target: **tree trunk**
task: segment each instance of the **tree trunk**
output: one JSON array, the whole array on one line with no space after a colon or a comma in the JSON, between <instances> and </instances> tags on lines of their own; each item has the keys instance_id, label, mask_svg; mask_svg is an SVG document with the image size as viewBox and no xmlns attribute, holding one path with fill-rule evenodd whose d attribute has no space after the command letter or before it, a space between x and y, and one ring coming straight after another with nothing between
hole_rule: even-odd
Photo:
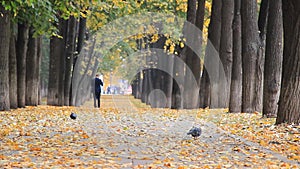
<instances>
[{"instance_id":1,"label":"tree trunk","mask_svg":"<svg viewBox=\"0 0 300 169\"><path fill-rule=\"evenodd\" d=\"M0 84L0 111L7 110L11 109L10 108L9 91L9 55L10 35L10 17L8 12L0 5L0 12L2 16L0 16L0 24L2 28L1 27L0 36L0 61L1 59L0 66L0 75L1 79Z\"/></svg>"},{"instance_id":2,"label":"tree trunk","mask_svg":"<svg viewBox=\"0 0 300 169\"><path fill-rule=\"evenodd\" d=\"M16 47L17 63L17 83L18 103L18 107L25 107L25 102L26 78L26 61L27 49L28 37L29 27L25 24L20 24L19 22L18 27L18 35Z\"/></svg>"},{"instance_id":3,"label":"tree trunk","mask_svg":"<svg viewBox=\"0 0 300 169\"><path fill-rule=\"evenodd\" d=\"M65 45L65 40L57 37L52 37L50 41L50 57L49 72L49 76L47 102L48 105L63 105L62 98L63 98L64 90L63 91L64 85L64 71L65 51L64 53ZM59 32L64 38L65 27L64 20L60 18L59 27Z\"/></svg>"},{"instance_id":4,"label":"tree trunk","mask_svg":"<svg viewBox=\"0 0 300 169\"><path fill-rule=\"evenodd\" d=\"M185 79L184 77L185 61L184 63L185 58L184 53L185 55L186 48L181 49L179 46L176 48L175 48L178 55L176 55L174 56L173 69L173 80L172 99L172 105L171 107L175 109L182 109L183 107L183 97L184 79Z\"/></svg>"},{"instance_id":5,"label":"tree trunk","mask_svg":"<svg viewBox=\"0 0 300 169\"><path fill-rule=\"evenodd\" d=\"M241 112L241 108L242 102L241 103L242 97L242 57L241 53L242 49L241 26L241 16L240 12L241 4L241 0L235 0L234 20L233 21L233 60L232 69L231 86L230 95L229 112L236 113L237 113Z\"/></svg>"},{"instance_id":6,"label":"tree trunk","mask_svg":"<svg viewBox=\"0 0 300 169\"><path fill-rule=\"evenodd\" d=\"M286 123L293 124L300 124L300 101L299 97L300 89L300 79L299 81L300 73L300 46L299 48L300 40L300 2L297 0L283 0L282 3L283 18L284 38L283 64L282 84L281 87L279 103L277 119L276 120L276 124Z\"/></svg>"},{"instance_id":7,"label":"tree trunk","mask_svg":"<svg viewBox=\"0 0 300 169\"><path fill-rule=\"evenodd\" d=\"M142 75L143 71L139 71L140 72L139 75L138 82L137 86L138 84L137 89L137 96L135 96L139 99L141 99L142 95L143 85L143 79L141 77L141 73Z\"/></svg>"},{"instance_id":8,"label":"tree trunk","mask_svg":"<svg viewBox=\"0 0 300 169\"><path fill-rule=\"evenodd\" d=\"M84 39L86 32L86 18L82 17L80 17L79 26L78 34L77 45L77 54L78 56L81 52L82 48L84 44Z\"/></svg>"},{"instance_id":9,"label":"tree trunk","mask_svg":"<svg viewBox=\"0 0 300 169\"><path fill-rule=\"evenodd\" d=\"M210 103L210 82L208 73L204 65L203 68L200 84L200 90L199 95L200 99L199 102L200 100L199 106L200 108L204 108L209 107Z\"/></svg>"},{"instance_id":10,"label":"tree trunk","mask_svg":"<svg viewBox=\"0 0 300 169\"><path fill-rule=\"evenodd\" d=\"M131 93L134 97L135 99L139 99L137 97L137 93L139 80L140 72L139 72L135 75L134 80L132 80L130 84L132 89L132 93Z\"/></svg>"},{"instance_id":11,"label":"tree trunk","mask_svg":"<svg viewBox=\"0 0 300 169\"><path fill-rule=\"evenodd\" d=\"M173 81L173 70L174 62L173 57L175 57L171 55L160 58L162 59L163 67L164 67L166 71L162 73L164 74L162 81L162 90L164 91L166 98L166 108L171 108L172 104L172 99Z\"/></svg>"},{"instance_id":12,"label":"tree trunk","mask_svg":"<svg viewBox=\"0 0 300 169\"><path fill-rule=\"evenodd\" d=\"M257 91L256 86L256 72L256 67L258 56L257 57L258 51L258 38L257 13L257 4L256 0L250 0L244 1L242 0L241 4L242 24L242 60L243 80L242 87L243 85L242 98L242 112L247 113L252 113L255 111L254 104L255 95L255 91Z\"/></svg>"},{"instance_id":13,"label":"tree trunk","mask_svg":"<svg viewBox=\"0 0 300 169\"><path fill-rule=\"evenodd\" d=\"M80 76L78 75L82 73L79 72L83 72L79 80L79 82L74 82L76 81L72 80L72 87L73 87L74 84L74 87L76 86L76 88L73 88L72 89L72 90L74 93L73 97L77 99L75 100L80 99L78 98L83 96L79 94L82 93L88 93L83 91L81 89L87 76L89 70L91 70L92 62L93 55L96 42L96 39L95 39L89 44L89 49L87 50L89 51L83 52L88 54L85 54L87 59L85 62L87 63L86 67L81 69L78 71L77 71L79 74L74 75L73 78L76 76ZM75 66L75 68L79 68L77 64L77 66ZM81 62L77 63L79 64ZM73 71L75 72L75 70ZM89 93L91 92L87 92Z\"/></svg>"},{"instance_id":14,"label":"tree trunk","mask_svg":"<svg viewBox=\"0 0 300 169\"><path fill-rule=\"evenodd\" d=\"M282 15L282 11L281 0L273 0L269 2L269 11L267 31L265 63L264 75L263 96L263 115L266 117L276 117L278 105L277 104L279 99L281 80L281 73L282 61L283 49L282 42L283 38Z\"/></svg>"},{"instance_id":15,"label":"tree trunk","mask_svg":"<svg viewBox=\"0 0 300 169\"><path fill-rule=\"evenodd\" d=\"M258 25L259 33L261 41L264 41L265 39L267 23L269 4L269 0L262 0L260 6L259 16L258 21Z\"/></svg>"},{"instance_id":16,"label":"tree trunk","mask_svg":"<svg viewBox=\"0 0 300 169\"><path fill-rule=\"evenodd\" d=\"M225 74L226 77L219 76L220 80L220 82L225 82L220 84L219 95L220 99L219 100L219 106L222 108L228 108L229 106L230 86L231 82L232 64L232 46L233 42L232 39L233 37L232 32L232 28L234 8L234 0L227 0L226 3L222 3L221 25L221 29L220 50L220 58L222 65L219 69L223 67Z\"/></svg>"},{"instance_id":17,"label":"tree trunk","mask_svg":"<svg viewBox=\"0 0 300 169\"><path fill-rule=\"evenodd\" d=\"M40 69L41 65L42 51L42 36L41 36L37 38L37 60L38 66L36 68L36 73L37 71L36 77L38 84L38 105L42 104L41 103L41 86L40 84L41 80L40 71L41 73Z\"/></svg>"},{"instance_id":18,"label":"tree trunk","mask_svg":"<svg viewBox=\"0 0 300 169\"><path fill-rule=\"evenodd\" d=\"M202 39L203 33L204 20L205 12L205 0L198 0L198 5L196 15L196 27L200 29L201 31L201 35L199 36L199 40L200 44L199 45L200 53L202 53L201 48L202 50L202 43L203 37ZM199 77L200 78L199 87L199 107L204 107L204 99L206 97L202 95L205 94L200 92L202 92L206 90L207 89L201 90L201 87L205 88L205 84L203 80L209 78L205 78ZM203 77L204 69L204 65L203 68L202 75ZM201 75L201 71L199 75L200 77ZM200 57L199 55L198 57Z\"/></svg>"},{"instance_id":19,"label":"tree trunk","mask_svg":"<svg viewBox=\"0 0 300 169\"><path fill-rule=\"evenodd\" d=\"M185 48L186 48L185 57L186 68L185 75L184 87L183 98L183 104L184 108L188 108L189 109L194 108L198 108L199 106L199 96L200 74L200 59L195 53L191 47L186 45ZM197 7L197 1L195 0L188 0L188 2L187 21L194 25L195 25L196 21ZM184 35L188 44L199 43L199 39L197 39L197 32L193 31L193 30L190 25L184 29Z\"/></svg>"},{"instance_id":20,"label":"tree trunk","mask_svg":"<svg viewBox=\"0 0 300 169\"><path fill-rule=\"evenodd\" d=\"M42 49L41 67L40 74L41 78L40 82L41 90L41 96L42 98L47 97L48 93L48 86L49 74L50 56L50 39L43 37L42 40L41 51Z\"/></svg>"},{"instance_id":21,"label":"tree trunk","mask_svg":"<svg viewBox=\"0 0 300 169\"><path fill-rule=\"evenodd\" d=\"M9 54L9 85L10 107L11 109L15 109L18 107L17 92L17 67L16 48L16 24L12 23L11 24L11 33L10 37Z\"/></svg>"},{"instance_id":22,"label":"tree trunk","mask_svg":"<svg viewBox=\"0 0 300 169\"><path fill-rule=\"evenodd\" d=\"M205 87L201 86L200 90L206 90L204 91L200 91L201 94L205 97L201 106L202 108L206 103L210 102L209 105L212 108L218 108L219 106L219 96L218 91L219 87L219 64L221 63L215 63L215 60L211 58L219 57L219 53L218 55L220 45L221 27L221 13L222 1L220 0L213 0L212 5L212 11L211 18L208 30L208 37L209 41L206 48L204 63L204 67L202 75L203 80L202 78L203 83L205 83ZM210 74L207 73L210 72Z\"/></svg>"},{"instance_id":23,"label":"tree trunk","mask_svg":"<svg viewBox=\"0 0 300 169\"><path fill-rule=\"evenodd\" d=\"M29 36L27 52L26 61L26 87L25 104L27 105L34 106L38 105L38 85L37 72L38 63L37 52L37 39L33 37L34 29L31 27L29 31Z\"/></svg>"},{"instance_id":24,"label":"tree trunk","mask_svg":"<svg viewBox=\"0 0 300 169\"><path fill-rule=\"evenodd\" d=\"M144 103L149 104L148 100L148 96L152 88L151 87L149 77L151 74L151 69L147 68L149 69L145 69L143 70L142 87L142 97L141 101Z\"/></svg>"},{"instance_id":25,"label":"tree trunk","mask_svg":"<svg viewBox=\"0 0 300 169\"><path fill-rule=\"evenodd\" d=\"M59 92L58 99L58 105L63 106L65 103L65 92L67 92L69 91L66 91L65 86L68 81L66 78L66 72L69 71L67 67L67 53L66 48L67 50L68 31L68 21L70 20L65 20L61 18L60 19L60 24L59 28L63 38L61 40L60 38L61 48L61 52L59 57L60 59L60 66L59 81L58 94Z\"/></svg>"},{"instance_id":26,"label":"tree trunk","mask_svg":"<svg viewBox=\"0 0 300 169\"><path fill-rule=\"evenodd\" d=\"M255 84L254 101L253 106L255 111L261 112L262 111L263 103L263 81L264 67L265 47L266 31L267 25L269 4L269 0L262 0L261 2L258 21L259 39L259 43L258 41L259 47L257 56L256 67Z\"/></svg>"},{"instance_id":27,"label":"tree trunk","mask_svg":"<svg viewBox=\"0 0 300 169\"><path fill-rule=\"evenodd\" d=\"M70 98L71 84L73 65L74 54L75 48L75 34L76 20L74 16L69 17L68 26L67 40L66 47L66 58L65 56L66 62L65 72L64 91L64 105L69 106L70 104Z\"/></svg>"}]
</instances>

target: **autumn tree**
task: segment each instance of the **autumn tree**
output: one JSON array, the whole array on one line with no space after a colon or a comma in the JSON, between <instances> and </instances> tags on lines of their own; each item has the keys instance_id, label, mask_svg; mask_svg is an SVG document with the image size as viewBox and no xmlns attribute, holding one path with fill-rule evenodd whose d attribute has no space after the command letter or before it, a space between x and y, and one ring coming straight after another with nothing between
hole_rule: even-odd
<instances>
[{"instance_id":1,"label":"autumn tree","mask_svg":"<svg viewBox=\"0 0 300 169\"><path fill-rule=\"evenodd\" d=\"M256 83L256 72L259 46L258 45L258 37L257 14L257 4L256 0L248 0L246 1L242 1L241 4L242 27L242 60L243 80L242 87L243 85L242 94L242 112L248 113L252 113L257 110L255 110L255 103L256 95L258 91L256 91L256 85L260 85Z\"/></svg>"},{"instance_id":2,"label":"autumn tree","mask_svg":"<svg viewBox=\"0 0 300 169\"><path fill-rule=\"evenodd\" d=\"M278 105L277 105L279 97L280 91L282 63L283 48L282 44L283 38L282 15L282 9L280 0L273 0L269 2L269 11L267 28L266 43L265 66L264 70L263 101L263 115L267 117L276 117Z\"/></svg>"},{"instance_id":3,"label":"autumn tree","mask_svg":"<svg viewBox=\"0 0 300 169\"><path fill-rule=\"evenodd\" d=\"M233 32L232 28L234 8L234 0L229 0L224 3L222 3L221 16L221 27L220 48L220 59L223 67L218 68L220 69L224 68L225 76L225 77L220 76L220 82L223 84L220 84L219 97L220 97L219 102L219 107L225 108L229 107L230 86L231 82L232 66L233 55L232 51L233 39L232 41L233 36L232 32Z\"/></svg>"},{"instance_id":4,"label":"autumn tree","mask_svg":"<svg viewBox=\"0 0 300 169\"><path fill-rule=\"evenodd\" d=\"M219 75L219 63L213 63L211 56L216 54L216 52L219 52L220 43L221 31L221 15L222 1L220 0L213 0L212 3L212 9L209 27L208 30L208 40L210 44L211 45L207 45L205 53L204 63L204 67L201 79L200 93L204 99L200 101L200 105L201 107L205 107L209 106L213 108L215 108L219 107L219 98L218 91L219 87L218 86L219 78L218 73ZM215 77L209 76L208 72L212 72L210 73L216 76L213 76ZM214 66L218 64L218 67ZM214 49L210 48L213 47Z\"/></svg>"},{"instance_id":5,"label":"autumn tree","mask_svg":"<svg viewBox=\"0 0 300 169\"><path fill-rule=\"evenodd\" d=\"M299 95L300 91L299 84L300 67L299 63L300 57L299 45L300 39L300 2L297 0L286 0L282 1L283 21L284 39L283 62L283 66L282 81L279 102L278 113L276 121L276 124L286 123L295 124L300 124L300 106L299 108L300 102Z\"/></svg>"},{"instance_id":6,"label":"autumn tree","mask_svg":"<svg viewBox=\"0 0 300 169\"><path fill-rule=\"evenodd\" d=\"M233 46L232 48L233 52L232 71L231 82L230 93L229 112L236 113L237 113L241 112L242 98L242 54L241 56L242 48L242 41L241 36L242 38L241 29L241 10L240 12L241 6L241 0L235 0L234 3L234 16L232 28L233 30Z\"/></svg>"},{"instance_id":7,"label":"autumn tree","mask_svg":"<svg viewBox=\"0 0 300 169\"><path fill-rule=\"evenodd\" d=\"M26 71L26 90L25 101L26 105L31 105L35 106L38 105L38 98L39 80L37 79L39 72L38 68L37 70L37 65L39 65L38 52L37 54L38 46L38 39L34 37L33 38L34 30L32 27L29 30L29 38L26 59L26 65L30 65L32 66L27 66Z\"/></svg>"},{"instance_id":8,"label":"autumn tree","mask_svg":"<svg viewBox=\"0 0 300 169\"><path fill-rule=\"evenodd\" d=\"M10 107L11 109L15 109L18 107L17 92L17 67L16 48L16 35L17 31L16 24L12 22L11 23L11 32L10 36L9 53L9 87L10 95L9 93L10 99Z\"/></svg>"},{"instance_id":9,"label":"autumn tree","mask_svg":"<svg viewBox=\"0 0 300 169\"><path fill-rule=\"evenodd\" d=\"M0 74L1 78L0 85L0 111L5 110L9 110L10 108L9 95L9 54L10 26L10 16L8 10L7 12L1 4L0 6L0 13L2 14L0 17L0 23L1 27L0 36L0 61L1 59L0 66Z\"/></svg>"}]
</instances>

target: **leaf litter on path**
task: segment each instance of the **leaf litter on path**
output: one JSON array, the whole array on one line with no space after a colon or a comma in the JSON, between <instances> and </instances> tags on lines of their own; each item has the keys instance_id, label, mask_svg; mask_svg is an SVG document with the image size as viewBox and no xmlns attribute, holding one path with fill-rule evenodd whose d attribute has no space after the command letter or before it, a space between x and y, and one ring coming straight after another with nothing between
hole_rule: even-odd
<instances>
[{"instance_id":1,"label":"leaf litter on path","mask_svg":"<svg viewBox=\"0 0 300 169\"><path fill-rule=\"evenodd\" d=\"M273 126L273 121L269 119L260 119L259 115L237 114L223 113L227 110L187 110L153 109L146 106L140 106L134 98L121 96L113 98L107 96L102 99L102 109L93 108L89 106L77 107L60 107L48 106L28 107L7 112L0 112L0 168L102 168L224 168L298 168L297 159L299 146L297 133L299 128L295 126ZM195 140L186 134L192 126L201 127L202 131L200 138ZM72 111L77 114L77 120L72 120L69 116ZM114 106L113 99L117 100L120 105ZM280 157L288 157L286 159Z\"/></svg>"}]
</instances>

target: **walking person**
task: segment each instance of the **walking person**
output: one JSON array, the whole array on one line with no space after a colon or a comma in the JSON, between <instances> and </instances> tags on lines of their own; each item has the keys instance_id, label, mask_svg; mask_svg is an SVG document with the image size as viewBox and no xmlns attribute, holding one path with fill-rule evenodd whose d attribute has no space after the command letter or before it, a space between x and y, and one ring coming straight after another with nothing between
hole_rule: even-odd
<instances>
[{"instance_id":1,"label":"walking person","mask_svg":"<svg viewBox=\"0 0 300 169\"><path fill-rule=\"evenodd\" d=\"M92 86L94 101L94 107L96 107L100 108L100 102L101 90L101 86L103 86L103 82L102 81L99 77L99 74L96 74L96 77L93 79ZM97 101L97 106L96 104Z\"/></svg>"}]
</instances>

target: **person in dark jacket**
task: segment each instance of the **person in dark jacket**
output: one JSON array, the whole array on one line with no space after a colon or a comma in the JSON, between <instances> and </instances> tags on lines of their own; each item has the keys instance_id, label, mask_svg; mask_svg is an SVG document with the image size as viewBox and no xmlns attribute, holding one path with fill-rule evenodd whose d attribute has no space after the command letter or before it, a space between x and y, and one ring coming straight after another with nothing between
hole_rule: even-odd
<instances>
[{"instance_id":1,"label":"person in dark jacket","mask_svg":"<svg viewBox=\"0 0 300 169\"><path fill-rule=\"evenodd\" d=\"M103 86L103 83L101 79L100 79L98 74L95 75L97 76L93 79L92 84L93 86L92 87L94 99L94 107L97 107L98 104L98 108L100 108L100 102L101 90L101 86ZM96 104L97 101L97 105Z\"/></svg>"}]
</instances>

